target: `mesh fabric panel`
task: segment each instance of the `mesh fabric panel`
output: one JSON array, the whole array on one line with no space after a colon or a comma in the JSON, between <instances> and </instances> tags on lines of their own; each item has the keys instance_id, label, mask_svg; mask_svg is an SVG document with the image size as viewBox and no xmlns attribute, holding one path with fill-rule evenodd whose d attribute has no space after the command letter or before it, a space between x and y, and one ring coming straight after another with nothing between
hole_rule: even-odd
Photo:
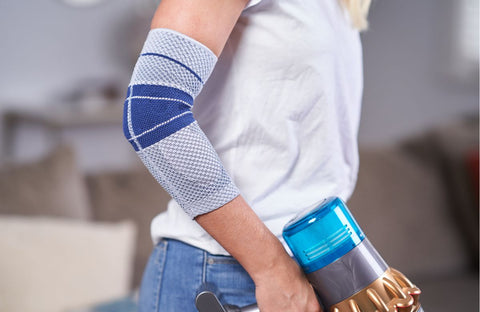
<instances>
[{"instance_id":1,"label":"mesh fabric panel","mask_svg":"<svg viewBox=\"0 0 480 312\"><path fill-rule=\"evenodd\" d=\"M156 84L161 83L168 86L177 88L188 93L193 97L197 95L203 86L202 82L190 71L177 63L165 58L151 55L142 55L136 64L132 78L132 83L137 84Z\"/></svg>"},{"instance_id":2,"label":"mesh fabric panel","mask_svg":"<svg viewBox=\"0 0 480 312\"><path fill-rule=\"evenodd\" d=\"M143 48L141 54L145 54L152 53L162 55L175 60L184 65L198 75L203 84L208 79L215 65L217 59L213 52L200 43L182 34L166 29L155 29L150 32ZM195 97L201 90L192 90L192 96ZM139 58L150 57L146 55Z\"/></svg>"},{"instance_id":3,"label":"mesh fabric panel","mask_svg":"<svg viewBox=\"0 0 480 312\"><path fill-rule=\"evenodd\" d=\"M212 146L196 122L195 122L140 152L149 170L157 180L172 196L187 213L191 217L211 211L213 207L217 208L232 200L240 193L231 180Z\"/></svg>"}]
</instances>

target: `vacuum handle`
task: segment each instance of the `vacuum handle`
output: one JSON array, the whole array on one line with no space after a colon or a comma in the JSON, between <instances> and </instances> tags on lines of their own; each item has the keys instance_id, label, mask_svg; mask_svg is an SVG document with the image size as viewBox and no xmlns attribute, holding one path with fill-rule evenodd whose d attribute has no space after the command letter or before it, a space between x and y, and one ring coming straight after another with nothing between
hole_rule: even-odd
<instances>
[{"instance_id":1,"label":"vacuum handle","mask_svg":"<svg viewBox=\"0 0 480 312\"><path fill-rule=\"evenodd\" d=\"M260 312L260 311L257 304L251 304L253 305L249 305L239 309L238 311L243 312Z\"/></svg>"},{"instance_id":2,"label":"vacuum handle","mask_svg":"<svg viewBox=\"0 0 480 312\"><path fill-rule=\"evenodd\" d=\"M213 292L209 291L202 291L196 296L195 304L199 312L260 312L256 304L249 305L244 307L240 307L229 305L223 306L220 302L217 297Z\"/></svg>"}]
</instances>

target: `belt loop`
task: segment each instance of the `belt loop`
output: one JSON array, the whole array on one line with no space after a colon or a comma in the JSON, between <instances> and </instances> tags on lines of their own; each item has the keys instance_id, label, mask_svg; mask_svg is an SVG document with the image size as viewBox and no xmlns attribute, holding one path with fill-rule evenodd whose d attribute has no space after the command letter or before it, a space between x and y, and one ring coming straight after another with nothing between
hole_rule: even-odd
<instances>
[{"instance_id":1,"label":"belt loop","mask_svg":"<svg viewBox=\"0 0 480 312\"><path fill-rule=\"evenodd\" d=\"M205 284L206 282L206 273L207 257L207 252L205 251L203 251L203 262L202 283Z\"/></svg>"}]
</instances>

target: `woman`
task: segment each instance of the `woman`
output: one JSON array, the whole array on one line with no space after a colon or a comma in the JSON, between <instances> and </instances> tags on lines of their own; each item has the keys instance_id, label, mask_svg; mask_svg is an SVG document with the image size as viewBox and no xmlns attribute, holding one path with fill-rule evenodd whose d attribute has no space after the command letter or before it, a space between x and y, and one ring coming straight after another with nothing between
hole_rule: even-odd
<instances>
[{"instance_id":1,"label":"woman","mask_svg":"<svg viewBox=\"0 0 480 312\"><path fill-rule=\"evenodd\" d=\"M125 135L156 179L173 197L166 212L156 217L152 223L152 236L156 244L143 278L140 294L140 311L196 311L193 298L202 288L209 287L221 293L226 303L242 306L257 301L261 312L294 311L322 311L313 290L296 263L287 253L280 239L283 225L298 212L328 196L335 195L347 200L354 188L358 168L357 137L362 89L361 47L357 28L364 27L368 1L306 0L163 0L155 13L151 30L133 74L125 104L124 125Z\"/></svg>"}]
</instances>

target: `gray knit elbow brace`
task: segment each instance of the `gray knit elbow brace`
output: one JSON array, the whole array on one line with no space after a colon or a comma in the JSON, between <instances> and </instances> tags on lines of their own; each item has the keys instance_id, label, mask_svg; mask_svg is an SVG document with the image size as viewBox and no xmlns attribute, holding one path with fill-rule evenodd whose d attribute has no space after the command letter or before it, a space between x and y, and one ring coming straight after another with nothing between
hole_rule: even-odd
<instances>
[{"instance_id":1,"label":"gray knit elbow brace","mask_svg":"<svg viewBox=\"0 0 480 312\"><path fill-rule=\"evenodd\" d=\"M199 93L212 71L217 59L211 51L200 43L182 34L166 29L155 29L150 31L131 78L125 103L123 121L124 134L153 176L187 213L192 218L219 208L237 196L239 192L227 173L214 149L196 122L191 111L194 99Z\"/></svg>"}]
</instances>

